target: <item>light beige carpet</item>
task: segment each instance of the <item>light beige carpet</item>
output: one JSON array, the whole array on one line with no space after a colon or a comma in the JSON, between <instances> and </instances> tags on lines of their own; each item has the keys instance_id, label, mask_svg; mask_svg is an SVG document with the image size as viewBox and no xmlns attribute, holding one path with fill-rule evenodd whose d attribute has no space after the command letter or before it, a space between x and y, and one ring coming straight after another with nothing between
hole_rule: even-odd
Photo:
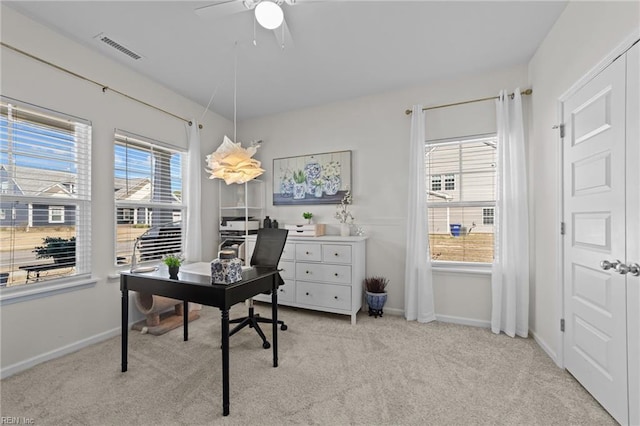
<instances>
[{"instance_id":1,"label":"light beige carpet","mask_svg":"<svg viewBox=\"0 0 640 426\"><path fill-rule=\"evenodd\" d=\"M204 306L201 318L190 325L190 342L182 342L182 329L177 329L158 337L130 332L129 372L120 373L120 338L114 338L36 367L1 381L1 415L31 418L38 425L207 425L211 424L254 425L308 424L321 425L472 425L605 425L616 423L569 374L555 366L533 340L494 335L489 330L442 323L421 324L390 315L375 319L360 312L357 325L351 326L348 317L284 308L279 312L290 328L279 334L279 368L271 367L272 351L262 349L260 340L253 330L247 328L231 338L231 415L222 417L219 310ZM232 308L232 317L244 314L243 304ZM271 308L260 304L256 309L266 316Z\"/></svg>"}]
</instances>

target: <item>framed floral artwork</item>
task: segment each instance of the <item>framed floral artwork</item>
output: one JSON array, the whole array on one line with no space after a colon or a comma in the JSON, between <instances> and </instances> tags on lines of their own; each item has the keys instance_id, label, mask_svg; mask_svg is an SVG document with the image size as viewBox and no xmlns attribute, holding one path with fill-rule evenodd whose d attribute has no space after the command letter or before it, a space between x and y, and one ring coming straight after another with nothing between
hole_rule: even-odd
<instances>
[{"instance_id":1,"label":"framed floral artwork","mask_svg":"<svg viewBox=\"0 0 640 426\"><path fill-rule=\"evenodd\" d=\"M273 205L327 204L339 204L347 191L351 186L351 150L282 158L273 159Z\"/></svg>"}]
</instances>

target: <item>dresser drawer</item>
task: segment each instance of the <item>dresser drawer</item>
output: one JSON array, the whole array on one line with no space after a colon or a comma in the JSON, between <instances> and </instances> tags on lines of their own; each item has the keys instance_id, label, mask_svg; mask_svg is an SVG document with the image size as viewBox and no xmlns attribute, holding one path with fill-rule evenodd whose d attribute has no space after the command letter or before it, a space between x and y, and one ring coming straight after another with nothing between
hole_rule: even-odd
<instances>
[{"instance_id":1,"label":"dresser drawer","mask_svg":"<svg viewBox=\"0 0 640 426\"><path fill-rule=\"evenodd\" d=\"M320 262L322 259L322 246L319 244L306 244L300 243L295 245L295 252L297 261L316 261Z\"/></svg>"},{"instance_id":2,"label":"dresser drawer","mask_svg":"<svg viewBox=\"0 0 640 426\"><path fill-rule=\"evenodd\" d=\"M296 302L300 304L345 310L351 310L351 287L338 285L301 282L296 282Z\"/></svg>"},{"instance_id":3,"label":"dresser drawer","mask_svg":"<svg viewBox=\"0 0 640 426\"><path fill-rule=\"evenodd\" d=\"M352 260L351 253L351 246L343 245L335 245L323 244L322 249L322 256L323 262L350 264L351 264Z\"/></svg>"},{"instance_id":4,"label":"dresser drawer","mask_svg":"<svg viewBox=\"0 0 640 426\"><path fill-rule=\"evenodd\" d=\"M286 243L281 256L281 260L294 260L295 258L295 244L293 243Z\"/></svg>"},{"instance_id":5,"label":"dresser drawer","mask_svg":"<svg viewBox=\"0 0 640 426\"><path fill-rule=\"evenodd\" d=\"M295 265L294 261L289 261L281 260L278 265L278 269L280 269L280 273L281 277L285 280L291 280L295 279Z\"/></svg>"},{"instance_id":6,"label":"dresser drawer","mask_svg":"<svg viewBox=\"0 0 640 426\"><path fill-rule=\"evenodd\" d=\"M345 265L317 264L315 263L296 263L296 280L313 281L319 281L340 284L351 284L351 266Z\"/></svg>"},{"instance_id":7,"label":"dresser drawer","mask_svg":"<svg viewBox=\"0 0 640 426\"><path fill-rule=\"evenodd\" d=\"M295 298L295 287L296 285L294 280L285 280L285 284L278 287L278 305L282 302L294 302ZM271 294L261 294L254 296L255 300L264 302L271 303Z\"/></svg>"}]
</instances>

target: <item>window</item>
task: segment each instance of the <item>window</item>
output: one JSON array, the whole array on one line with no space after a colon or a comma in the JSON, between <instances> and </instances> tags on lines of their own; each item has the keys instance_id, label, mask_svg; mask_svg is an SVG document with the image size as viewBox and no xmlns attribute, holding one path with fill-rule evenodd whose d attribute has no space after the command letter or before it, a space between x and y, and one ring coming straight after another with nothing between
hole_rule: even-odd
<instances>
[{"instance_id":1,"label":"window","mask_svg":"<svg viewBox=\"0 0 640 426\"><path fill-rule=\"evenodd\" d=\"M483 225L494 225L494 208L484 208L482 209L483 213Z\"/></svg>"},{"instance_id":2,"label":"window","mask_svg":"<svg viewBox=\"0 0 640 426\"><path fill-rule=\"evenodd\" d=\"M116 245L115 262L119 265L130 264L135 247L136 262L156 260L169 253L178 253L182 251L182 219L185 215L186 208L182 199L182 165L184 153L166 144L116 129L114 145L114 186L116 229Z\"/></svg>"},{"instance_id":3,"label":"window","mask_svg":"<svg viewBox=\"0 0 640 426\"><path fill-rule=\"evenodd\" d=\"M431 188L427 193L430 250L433 261L488 263L493 262L494 236L493 224L496 188L496 136L492 135L428 142L426 146L426 176Z\"/></svg>"},{"instance_id":4,"label":"window","mask_svg":"<svg viewBox=\"0 0 640 426\"><path fill-rule=\"evenodd\" d=\"M445 175L444 183L445 189L445 191L451 191L455 190L455 175Z\"/></svg>"},{"instance_id":5,"label":"window","mask_svg":"<svg viewBox=\"0 0 640 426\"><path fill-rule=\"evenodd\" d=\"M435 176L431 176L431 190L434 191L441 191L442 189L442 183L441 176L439 175L433 175Z\"/></svg>"},{"instance_id":6,"label":"window","mask_svg":"<svg viewBox=\"0 0 640 426\"><path fill-rule=\"evenodd\" d=\"M64 210L65 212L64 206L49 206L49 223L64 223Z\"/></svg>"},{"instance_id":7,"label":"window","mask_svg":"<svg viewBox=\"0 0 640 426\"><path fill-rule=\"evenodd\" d=\"M2 193L0 208L4 213L0 218L0 236L3 243L0 253L0 272L8 273L8 287L71 276L89 276L91 269L90 232L91 180L91 125L88 121L24 103L5 97L0 97L0 178ZM76 188L72 193L64 188L69 182Z\"/></svg>"}]
</instances>

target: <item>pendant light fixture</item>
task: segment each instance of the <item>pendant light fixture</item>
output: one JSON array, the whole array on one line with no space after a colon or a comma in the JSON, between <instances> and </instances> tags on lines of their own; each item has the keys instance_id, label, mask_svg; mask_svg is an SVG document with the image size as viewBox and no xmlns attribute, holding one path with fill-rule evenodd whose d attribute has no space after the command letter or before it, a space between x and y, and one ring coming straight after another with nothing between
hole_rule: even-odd
<instances>
[{"instance_id":1,"label":"pendant light fixture","mask_svg":"<svg viewBox=\"0 0 640 426\"><path fill-rule=\"evenodd\" d=\"M225 134L223 142L212 154L206 156L207 172L210 173L209 179L223 179L227 185L234 183L241 184L245 184L249 181L263 174L265 170L261 168L261 162L252 158L256 153L260 143L253 144L249 147L243 148L240 142L231 141ZM237 137L237 60L237 43L236 41L234 53L234 80L233 103L234 109L233 113L234 135L234 141Z\"/></svg>"}]
</instances>

